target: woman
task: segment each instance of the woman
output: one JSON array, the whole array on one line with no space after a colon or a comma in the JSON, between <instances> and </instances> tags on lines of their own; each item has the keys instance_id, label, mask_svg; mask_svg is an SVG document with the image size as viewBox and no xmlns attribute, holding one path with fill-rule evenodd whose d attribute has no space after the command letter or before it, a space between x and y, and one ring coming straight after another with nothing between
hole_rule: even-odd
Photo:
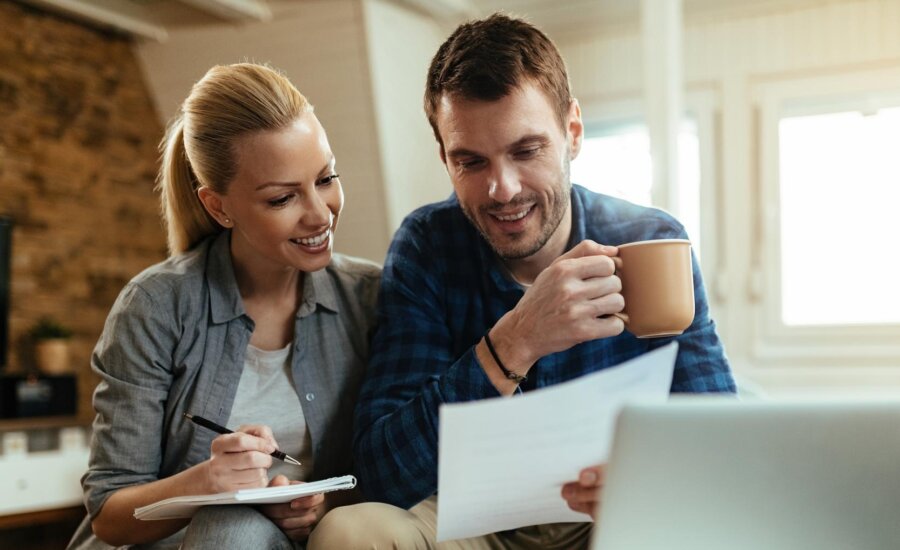
<instances>
[{"instance_id":1,"label":"woman","mask_svg":"<svg viewBox=\"0 0 900 550\"><path fill-rule=\"evenodd\" d=\"M354 495L331 493L258 508L234 506L204 508L191 520L139 521L132 516L135 508L166 498L325 478L350 473L352 411L364 366L380 271L374 264L332 253L334 232L343 204L343 193L327 138L309 103L286 78L264 65L241 64L214 67L193 88L163 140L160 186L171 257L132 279L114 304L91 362L101 379L94 396L95 412L90 466L82 481L89 515L69 545L72 549L141 544L151 548L186 547L292 547L292 541L304 541L327 509ZM201 416L239 431L223 436L189 422L183 413ZM277 448L300 460L302 468L272 460L270 452Z\"/></svg>"}]
</instances>

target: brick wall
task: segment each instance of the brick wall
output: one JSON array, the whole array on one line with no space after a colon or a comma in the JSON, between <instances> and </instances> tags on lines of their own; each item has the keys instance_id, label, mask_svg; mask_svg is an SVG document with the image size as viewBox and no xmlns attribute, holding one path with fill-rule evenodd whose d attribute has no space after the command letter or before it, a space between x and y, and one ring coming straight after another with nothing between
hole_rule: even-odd
<instances>
[{"instance_id":1,"label":"brick wall","mask_svg":"<svg viewBox=\"0 0 900 550\"><path fill-rule=\"evenodd\" d=\"M156 146L163 133L128 40L10 2L0 2L0 123L0 212L15 219L12 268L9 369L28 369L30 361L25 335L36 320L47 315L74 329L72 363L80 377L80 416L91 418L90 396L96 381L90 373L89 358L110 307L122 286L139 271L165 257L165 239L153 190L158 158Z\"/></svg>"}]
</instances>

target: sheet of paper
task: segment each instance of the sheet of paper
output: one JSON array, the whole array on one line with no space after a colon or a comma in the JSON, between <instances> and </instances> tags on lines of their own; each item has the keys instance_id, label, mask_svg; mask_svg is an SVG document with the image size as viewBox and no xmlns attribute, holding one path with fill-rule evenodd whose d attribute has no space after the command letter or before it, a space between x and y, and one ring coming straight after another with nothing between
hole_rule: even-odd
<instances>
[{"instance_id":1,"label":"sheet of paper","mask_svg":"<svg viewBox=\"0 0 900 550\"><path fill-rule=\"evenodd\" d=\"M206 495L195 495L169 498L134 510L134 517L143 520L156 520L192 517L199 507L208 505L285 503L299 497L339 490L350 489L356 486L356 478L350 475L311 482L284 486L250 489Z\"/></svg>"},{"instance_id":2,"label":"sheet of paper","mask_svg":"<svg viewBox=\"0 0 900 550\"><path fill-rule=\"evenodd\" d=\"M624 363L565 383L510 398L502 398L442 406L440 412L437 541L465 538L530 525L559 522L591 522L590 516L570 510L561 496L562 484L576 479L581 469L606 462L610 453L616 416L624 403L634 401L664 401L669 395L677 351L677 341Z\"/></svg>"}]
</instances>

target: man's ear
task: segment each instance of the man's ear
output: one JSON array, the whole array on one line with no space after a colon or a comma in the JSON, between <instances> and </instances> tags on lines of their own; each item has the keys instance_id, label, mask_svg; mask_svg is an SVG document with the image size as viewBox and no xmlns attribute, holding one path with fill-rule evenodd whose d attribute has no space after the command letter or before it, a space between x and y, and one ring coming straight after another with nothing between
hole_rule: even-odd
<instances>
[{"instance_id":1,"label":"man's ear","mask_svg":"<svg viewBox=\"0 0 900 550\"><path fill-rule=\"evenodd\" d=\"M218 223L224 227L233 227L233 221L230 217L224 210L224 206L220 195L216 192L205 186L201 186L197 191L198 198L206 210Z\"/></svg>"},{"instance_id":2,"label":"man's ear","mask_svg":"<svg viewBox=\"0 0 900 550\"><path fill-rule=\"evenodd\" d=\"M580 105L575 97L570 100L569 111L567 117L567 139L569 147L570 157L570 161L575 159L579 153L583 142L584 134L584 127L581 115Z\"/></svg>"}]
</instances>

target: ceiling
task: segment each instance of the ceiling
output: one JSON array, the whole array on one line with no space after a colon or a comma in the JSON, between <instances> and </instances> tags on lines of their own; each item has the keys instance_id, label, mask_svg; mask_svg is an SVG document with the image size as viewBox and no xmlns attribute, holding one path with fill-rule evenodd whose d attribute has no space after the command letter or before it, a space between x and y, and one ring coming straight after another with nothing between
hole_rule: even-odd
<instances>
[{"instance_id":1,"label":"ceiling","mask_svg":"<svg viewBox=\"0 0 900 550\"><path fill-rule=\"evenodd\" d=\"M270 20L302 8L304 4L323 0L24 0L29 3L87 21L92 24L116 29L133 35L164 42L170 29L182 27ZM482 16L500 10L525 17L552 35L601 28L637 25L641 0L386 0L417 10L443 22L452 24L469 18ZM685 20L724 13L745 14L776 9L780 11L830 3L846 2L851 0L682 0Z\"/></svg>"},{"instance_id":2,"label":"ceiling","mask_svg":"<svg viewBox=\"0 0 900 550\"><path fill-rule=\"evenodd\" d=\"M471 2L477 5L481 13L503 10L513 14L523 16L551 34L591 29L638 25L641 0L479 0ZM746 15L770 11L785 11L823 4L845 2L850 0L682 0L684 18L689 21L693 19L727 14L736 15Z\"/></svg>"}]
</instances>

